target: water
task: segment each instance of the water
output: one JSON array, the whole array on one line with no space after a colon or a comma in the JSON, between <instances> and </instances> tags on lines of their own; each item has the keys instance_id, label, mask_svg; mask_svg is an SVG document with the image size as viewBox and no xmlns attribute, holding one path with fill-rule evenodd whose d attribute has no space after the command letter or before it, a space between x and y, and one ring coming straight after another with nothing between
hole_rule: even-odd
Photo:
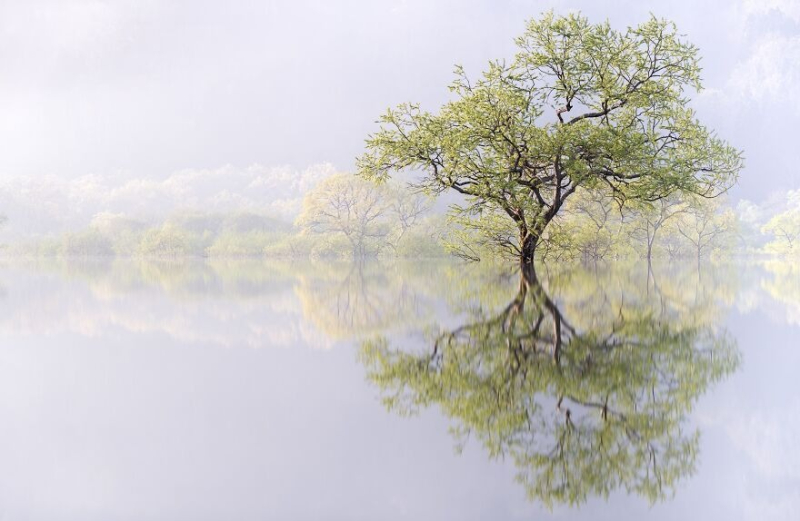
<instances>
[{"instance_id":1,"label":"water","mask_svg":"<svg viewBox=\"0 0 800 521\"><path fill-rule=\"evenodd\" d=\"M526 278L512 270L451 262L368 263L224 261L75 261L5 262L0 272L0 516L9 519L613 519L793 519L800 508L800 349L800 266L775 262L647 267L639 264L594 267L552 266Z\"/></svg>"}]
</instances>

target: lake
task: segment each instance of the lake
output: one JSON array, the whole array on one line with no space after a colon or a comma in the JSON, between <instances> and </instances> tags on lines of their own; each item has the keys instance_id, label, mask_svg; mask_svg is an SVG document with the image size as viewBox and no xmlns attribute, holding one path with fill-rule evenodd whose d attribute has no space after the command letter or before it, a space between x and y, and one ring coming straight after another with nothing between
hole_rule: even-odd
<instances>
[{"instance_id":1,"label":"lake","mask_svg":"<svg viewBox=\"0 0 800 521\"><path fill-rule=\"evenodd\" d=\"M0 516L5 519L388 519L726 519L795 519L800 506L800 265L773 261L667 265L632 263L588 266L555 264L522 274L509 267L442 261L381 262L184 260L64 260L4 261L0 268Z\"/></svg>"}]
</instances>

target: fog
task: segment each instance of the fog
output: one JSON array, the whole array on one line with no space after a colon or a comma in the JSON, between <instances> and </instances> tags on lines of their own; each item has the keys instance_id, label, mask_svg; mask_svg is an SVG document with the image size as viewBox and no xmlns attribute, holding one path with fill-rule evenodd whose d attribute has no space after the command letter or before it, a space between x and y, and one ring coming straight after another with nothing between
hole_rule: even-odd
<instances>
[{"instance_id":1,"label":"fog","mask_svg":"<svg viewBox=\"0 0 800 521\"><path fill-rule=\"evenodd\" d=\"M239 211L261 212L291 224L299 211L303 195L320 180L336 172L331 164L322 163L298 171L288 167L271 168L260 165L238 168L229 165L209 170L182 170L165 177L128 178L120 176L88 175L70 179L51 175L40 177L14 178L0 182L0 208L10 218L2 236L12 240L34 235L77 230L88 226L95 217L104 214L119 214L144 220L162 220L175 212L184 211L225 213Z\"/></svg>"},{"instance_id":2,"label":"fog","mask_svg":"<svg viewBox=\"0 0 800 521\"><path fill-rule=\"evenodd\" d=\"M376 119L388 107L403 101L418 101L432 111L447 98L454 63L460 63L475 77L490 59L513 55L513 37L523 32L524 21L552 7L558 14L580 9L594 22L607 18L617 28L638 24L652 13L671 19L701 51L705 89L693 102L701 119L746 154L746 167L731 194L732 203L745 199L760 207L780 205L787 191L800 188L794 120L800 111L800 4L797 0L680 2L471 0L303 1L238 1L234 2L126 0L14 1L0 1L0 143L0 212L9 217L4 234L37 233L85 225L98 212L161 216L184 208L255 209L291 222L303 192L328 172L350 172Z\"/></svg>"},{"instance_id":3,"label":"fog","mask_svg":"<svg viewBox=\"0 0 800 521\"><path fill-rule=\"evenodd\" d=\"M800 361L800 153L795 122L800 114L800 0L0 0L0 400L0 517L30 519L268 519L678 519L794 519L800 507L800 394L795 373ZM457 63L474 79L495 59L511 59L526 21L550 10L560 15L578 11L622 31L652 16L672 20L702 56L704 90L689 96L700 121L745 156L738 183L718 198L670 197L626 208L603 189L577 190L538 236L542 268L494 263L531 237L506 226L523 212L446 211L459 197L403 190L416 173L407 171L380 185L351 175L380 114L403 101L433 111L452 98L448 89ZM419 410L391 408L405 399Z\"/></svg>"}]
</instances>

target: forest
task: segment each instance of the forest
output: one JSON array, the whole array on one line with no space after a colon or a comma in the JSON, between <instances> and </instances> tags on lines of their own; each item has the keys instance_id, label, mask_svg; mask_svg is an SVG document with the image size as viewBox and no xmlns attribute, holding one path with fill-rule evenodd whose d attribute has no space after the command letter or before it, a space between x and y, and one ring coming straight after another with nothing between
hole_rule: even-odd
<instances>
[{"instance_id":1,"label":"forest","mask_svg":"<svg viewBox=\"0 0 800 521\"><path fill-rule=\"evenodd\" d=\"M515 230L500 219L480 223L491 230L490 236L452 217L440 201L395 181L378 185L352 174L339 173L326 176L303 196L294 221L267 211L249 210L205 212L197 210L177 210L160 219L106 211L92 215L88 224L58 233L44 231L34 236L5 238L2 248L4 256L153 257L228 257L271 258L298 257L351 259L372 257L393 258L433 258L453 255L472 260L489 260L513 256L511 251L503 247L503 237L511 241ZM586 262L620 259L703 259L736 256L768 256L793 257L800 255L800 191L789 191L783 200L775 200L759 205L744 199L733 205L729 199L672 196L653 202L620 205L610 192L598 189L577 192L565 205L543 237L540 252L543 259L579 260ZM14 227L13 216L4 218L3 227Z\"/></svg>"},{"instance_id":2,"label":"forest","mask_svg":"<svg viewBox=\"0 0 800 521\"><path fill-rule=\"evenodd\" d=\"M429 258L453 255L469 261L515 259L525 266L546 259L592 262L625 258L700 259L734 255L797 255L800 250L800 190L791 190L760 205L741 198L734 203L727 198L744 166L745 154L700 121L691 100L703 91L699 51L670 21L654 17L622 31L575 13L562 16L549 12L528 21L525 32L514 40L517 50L512 59L492 61L476 80L458 64L450 87L451 99L432 112L415 103L402 103L380 115L377 130L368 134L353 173L336 172L330 165L299 174L257 167L200 172L182 171L159 183L141 178L115 188L89 176L67 184L68 197L57 204L47 201L53 186L0 186L0 211L9 208L3 224L17 230L1 239L5 255L42 256L245 257ZM44 212L61 228L26 229L24 222ZM66 219L75 206L82 218Z\"/></svg>"}]
</instances>

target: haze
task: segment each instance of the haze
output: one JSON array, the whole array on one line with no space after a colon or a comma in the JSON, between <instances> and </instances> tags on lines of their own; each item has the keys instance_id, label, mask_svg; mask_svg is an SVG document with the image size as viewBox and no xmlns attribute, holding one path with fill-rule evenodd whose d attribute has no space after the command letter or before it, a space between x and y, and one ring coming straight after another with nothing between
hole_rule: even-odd
<instances>
[{"instance_id":1,"label":"haze","mask_svg":"<svg viewBox=\"0 0 800 521\"><path fill-rule=\"evenodd\" d=\"M652 14L672 20L701 49L706 89L694 102L702 120L746 154L747 164L732 198L764 202L800 185L794 120L800 110L800 4L797 0L562 2L463 0L311 1L98 1L0 1L0 141L0 180L7 191L18 193L21 180L54 179L65 182L89 176L109 190L138 178L157 183L178 172L256 169L300 172L323 163L338 171L351 171L376 118L388 107L402 101L418 101L432 111L447 98L453 64L462 63L474 77L490 59L513 55L513 37L523 32L524 21L554 6L557 13L579 10L596 22L608 18L615 27L637 24ZM273 199L264 193L265 206Z\"/></svg>"}]
</instances>

